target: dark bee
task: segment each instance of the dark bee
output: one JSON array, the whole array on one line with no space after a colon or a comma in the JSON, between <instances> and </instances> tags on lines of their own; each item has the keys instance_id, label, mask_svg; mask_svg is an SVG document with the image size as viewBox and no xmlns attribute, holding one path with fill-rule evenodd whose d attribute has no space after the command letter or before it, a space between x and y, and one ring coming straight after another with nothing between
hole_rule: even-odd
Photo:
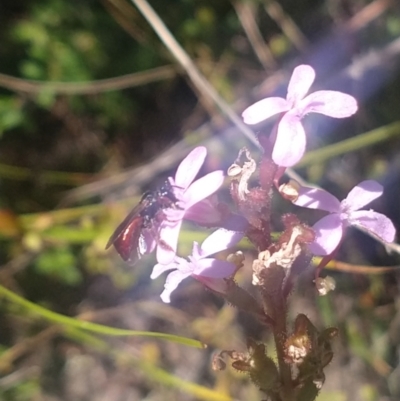
<instances>
[{"instance_id":1,"label":"dark bee","mask_svg":"<svg viewBox=\"0 0 400 401\"><path fill-rule=\"evenodd\" d=\"M145 235L152 236L157 243L158 241L158 228L160 224L165 218L164 210L168 208L176 208L178 200L169 181L166 181L158 190L146 192L139 202L116 229L110 238L106 246L107 250L112 244L123 259L133 265L147 252Z\"/></svg>"}]
</instances>

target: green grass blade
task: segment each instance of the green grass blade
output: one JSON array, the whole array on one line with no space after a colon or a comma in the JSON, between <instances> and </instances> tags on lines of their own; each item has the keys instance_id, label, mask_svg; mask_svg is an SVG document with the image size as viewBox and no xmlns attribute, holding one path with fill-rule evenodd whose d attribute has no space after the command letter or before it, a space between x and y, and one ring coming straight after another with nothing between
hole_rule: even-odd
<instances>
[{"instance_id":1,"label":"green grass blade","mask_svg":"<svg viewBox=\"0 0 400 401\"><path fill-rule=\"evenodd\" d=\"M115 328L94 323L83 321L56 313L33 303L23 298L2 286L0 284L0 297L3 297L54 323L57 323L69 327L73 327L109 336L136 336L151 337L173 342L197 348L205 348L205 345L199 341L183 337L170 334L153 332L139 331Z\"/></svg>"},{"instance_id":2,"label":"green grass blade","mask_svg":"<svg viewBox=\"0 0 400 401\"><path fill-rule=\"evenodd\" d=\"M308 152L296 166L296 168L308 166L315 163L319 163L338 156L370 146L377 144L377 143L385 141L395 136L400 136L400 122L396 122L391 124L390 124L340 142L320 148L320 149Z\"/></svg>"}]
</instances>

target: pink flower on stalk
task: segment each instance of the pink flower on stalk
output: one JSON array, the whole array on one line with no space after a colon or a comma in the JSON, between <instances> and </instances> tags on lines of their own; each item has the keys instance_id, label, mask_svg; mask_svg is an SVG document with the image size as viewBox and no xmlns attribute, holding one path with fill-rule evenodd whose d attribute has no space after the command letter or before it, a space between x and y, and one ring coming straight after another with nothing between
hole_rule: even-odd
<instances>
[{"instance_id":1,"label":"pink flower on stalk","mask_svg":"<svg viewBox=\"0 0 400 401\"><path fill-rule=\"evenodd\" d=\"M206 147L200 146L191 151L187 157L181 162L175 174L175 178L169 177L169 181L174 189L174 194L178 201L176 209L169 208L164 211L166 218L161 223L159 227L159 244L157 247L157 262L163 264L169 264L174 258L176 253L178 237L182 223L184 217L196 222L205 224L208 221L218 221L219 215L217 211L206 198L216 192L222 184L224 179L224 174L222 170L215 171L204 176L195 181L194 180L204 162L207 152Z\"/></svg>"},{"instance_id":2,"label":"pink flower on stalk","mask_svg":"<svg viewBox=\"0 0 400 401\"><path fill-rule=\"evenodd\" d=\"M168 274L163 291L160 298L166 303L170 303L170 295L184 279L191 276L214 290L221 288L225 288L225 283L223 279L232 276L235 272L238 266L227 261L207 257L211 255L226 249L234 245L241 240L244 234L239 232L222 229L218 229L205 239L200 248L197 242L194 242L192 253L187 260L177 256L168 264L158 264L154 266L151 276L152 280L156 278L166 271L175 270Z\"/></svg>"},{"instance_id":3,"label":"pink flower on stalk","mask_svg":"<svg viewBox=\"0 0 400 401\"><path fill-rule=\"evenodd\" d=\"M299 206L331 212L316 223L313 227L316 237L315 241L309 245L310 250L316 255L329 255L337 248L341 241L348 226L355 226L384 242L390 243L394 241L395 235L395 229L391 220L384 215L371 210L358 210L383 194L383 188L378 182L371 180L367 180L362 182L353 188L345 199L341 202L335 197L323 189L301 187L298 198L293 203Z\"/></svg>"},{"instance_id":4,"label":"pink flower on stalk","mask_svg":"<svg viewBox=\"0 0 400 401\"><path fill-rule=\"evenodd\" d=\"M317 91L306 96L315 78L315 71L310 65L300 65L294 69L292 76L289 83L286 99L278 97L274 97L266 98L257 102L246 109L242 115L245 123L251 125L256 124L270 117L279 113L284 113L277 126L275 143L272 153L272 159L278 166L288 167L292 166L298 162L304 154L306 145L306 138L304 129L301 122L302 118L307 114L313 112L322 114L336 118L342 118L351 116L356 112L358 107L355 98L347 94L337 91Z\"/></svg>"}]
</instances>

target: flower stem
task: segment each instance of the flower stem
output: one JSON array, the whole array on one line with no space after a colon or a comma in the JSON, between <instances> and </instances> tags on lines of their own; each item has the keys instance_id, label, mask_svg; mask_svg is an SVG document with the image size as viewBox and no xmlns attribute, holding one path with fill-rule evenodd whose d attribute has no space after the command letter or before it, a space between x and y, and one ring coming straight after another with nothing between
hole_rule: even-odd
<instances>
[{"instance_id":1,"label":"flower stem","mask_svg":"<svg viewBox=\"0 0 400 401\"><path fill-rule=\"evenodd\" d=\"M287 314L287 309L286 300L282 297L277 308L277 310L280 312L276 314L275 324L273 328L273 332L278 362L279 370L283 387L282 395L283 395L282 399L286 401L293 400L293 391L291 370L290 365L286 363L284 359L285 351L285 342L287 338L286 318Z\"/></svg>"}]
</instances>

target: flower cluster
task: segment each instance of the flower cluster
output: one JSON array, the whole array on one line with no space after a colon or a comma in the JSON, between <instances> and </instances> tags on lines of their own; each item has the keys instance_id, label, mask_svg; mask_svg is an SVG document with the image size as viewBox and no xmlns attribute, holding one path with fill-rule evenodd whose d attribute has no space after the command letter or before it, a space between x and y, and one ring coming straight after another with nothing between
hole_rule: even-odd
<instances>
[{"instance_id":1,"label":"flower cluster","mask_svg":"<svg viewBox=\"0 0 400 401\"><path fill-rule=\"evenodd\" d=\"M285 168L295 165L303 156L306 146L306 136L301 121L306 114L313 112L337 118L349 117L357 111L357 102L352 96L341 92L325 90L314 92L306 96L315 78L315 72L310 65L301 65L295 68L289 83L286 99L278 97L272 97L261 100L247 108L243 113L244 122L248 124L256 124L274 115L281 113L281 117L275 126L271 135L272 147L272 160L277 166ZM369 180L361 183L352 189L345 200L341 202L335 197L326 191L316 188L300 187L292 202L299 206L326 211L331 213L319 221L312 227L315 234L315 240L307 246L314 255L330 255L337 249L348 226L355 226L384 242L391 243L395 237L395 229L390 219L383 215L372 210L364 211L358 210L383 194L383 188L379 183Z\"/></svg>"},{"instance_id":2,"label":"flower cluster","mask_svg":"<svg viewBox=\"0 0 400 401\"><path fill-rule=\"evenodd\" d=\"M209 288L214 290L221 287L223 279L232 276L237 269L235 263L209 258L209 256L233 246L244 236L244 232L247 227L247 221L243 218L232 214L228 217L222 216L215 203L211 202L207 198L219 189L222 184L224 176L222 171L216 171L208 174L194 181L195 178L203 164L207 154L206 147L197 147L182 161L178 168L174 178L170 177L169 181L175 190L175 194L178 201L178 208L165 210L165 217L159 228L159 244L157 248L157 259L158 263L154 268L150 278L155 279L164 272L174 270L168 275L161 298L165 302L170 302L170 295L177 287L181 281L190 276L200 281ZM183 219L187 219L205 226L225 226L231 229L220 228L209 236L203 243L201 247L195 242L193 246L192 255L187 260L176 256L177 242Z\"/></svg>"},{"instance_id":3,"label":"flower cluster","mask_svg":"<svg viewBox=\"0 0 400 401\"><path fill-rule=\"evenodd\" d=\"M249 180L257 167L248 150L243 149L228 173L231 178L231 194L239 213L234 214L211 197L223 183L224 175L223 171L215 171L195 180L207 155L207 149L201 146L192 150L179 166L174 177L169 177L167 184L174 194L159 195L160 200L148 203L149 212L153 218L148 225L142 223L133 239L138 239L138 253L148 253L156 249L157 262L151 275L153 279L169 271L161 298L165 302L170 302L170 295L185 278L192 277L238 306L247 298L232 280L242 261L222 260L212 256L235 245L246 235L260 252L258 258L253 264L253 284L265 289L279 285L284 293L289 293L291 286L291 275L302 270L309 261L311 255L330 256L338 248L348 227L355 226L384 242L393 242L396 232L391 221L385 216L372 210L359 210L383 194L383 187L375 181L364 181L352 189L345 200L340 201L325 190L295 185L280 189L281 195L298 206L326 211L328 215L322 218L311 228L300 222L295 216L287 215L284 220L285 229L278 242L272 241L270 224L271 188L276 185L285 168L296 164L304 154L306 146L306 136L302 121L306 114L313 112L337 118L349 117L357 111L357 102L352 96L341 92L325 90L307 94L315 78L315 72L311 66L303 65L296 67L289 83L286 98L272 97L261 100L247 108L243 113L244 123L256 124L276 114L281 114L267 143L259 140L266 152L260 164L260 187L249 188ZM191 220L202 226L218 228L200 245L194 242L191 255L186 258L176 256L179 233L184 219ZM253 312L259 309L257 305L252 305ZM247 161L241 162L241 156L245 156ZM285 283L281 279L286 275ZM162 208L160 213L156 207ZM125 231L129 233L129 225ZM277 284L277 276L281 281ZM281 271L286 271L283 277Z\"/></svg>"},{"instance_id":4,"label":"flower cluster","mask_svg":"<svg viewBox=\"0 0 400 401\"><path fill-rule=\"evenodd\" d=\"M230 179L230 193L237 212L231 212L228 206L218 202L215 193L222 185L224 178L223 171L215 171L196 179L207 155L206 149L201 146L192 150L179 166L174 177L169 177L163 187L143 197L141 202L119 226L110 241L125 260L133 262L156 249L157 262L151 274L152 280L167 272L165 284L161 296L162 301L169 303L173 292L184 279L193 278L234 306L253 316L272 331L276 349L273 358L268 355L266 345L248 338L246 352L225 350L216 355L213 362L214 369L225 369L224 357L231 358L233 369L248 373L250 379L269 399L314 401L325 380L324 368L331 362L333 355L332 340L338 335L338 329L332 327L319 331L302 312L295 318L292 332L287 332L288 300L296 279L310 264L314 255L322 256L315 272L315 287L321 296L336 288L332 277L319 277L319 272L333 257L349 227L355 226L383 243L391 243L395 237L395 229L390 219L378 212L361 209L382 195L384 189L377 181L367 180L355 186L342 201L323 189L303 186L293 181L280 185L279 181L286 168L298 162L305 152L306 138L302 120L307 113L314 112L337 118L349 117L357 111L357 102L351 95L334 91L319 91L306 95L316 75L311 66L301 65L293 71L286 99L275 97L264 99L247 108L242 115L247 124L256 124L276 114L281 114L269 137L259 134L259 141L264 152L260 162L254 160L249 150L243 148L227 173ZM272 195L275 187L280 195L298 207L320 210L328 213L312 226L305 224L294 213L281 216L282 231L278 237L272 234L276 218L272 212ZM253 290L258 293L258 298L235 281L236 272L245 266L243 253L238 251L223 258L219 253L235 246L245 236L259 254L251 263ZM191 254L185 257L177 256L178 237L185 218L214 231L200 244L194 242ZM254 175L258 178L259 186L255 183Z\"/></svg>"}]
</instances>

